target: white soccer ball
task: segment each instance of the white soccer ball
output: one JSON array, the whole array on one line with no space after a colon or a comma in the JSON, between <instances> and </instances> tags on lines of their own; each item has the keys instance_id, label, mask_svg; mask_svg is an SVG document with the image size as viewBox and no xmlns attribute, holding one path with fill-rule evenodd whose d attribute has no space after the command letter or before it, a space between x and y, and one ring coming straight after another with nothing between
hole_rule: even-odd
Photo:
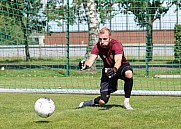
<instances>
[{"instance_id":1,"label":"white soccer ball","mask_svg":"<svg viewBox=\"0 0 181 129\"><path fill-rule=\"evenodd\" d=\"M37 114L41 117L46 118L50 116L54 113L55 109L55 103L49 98L43 97L45 98L40 98L35 102L34 109Z\"/></svg>"}]
</instances>

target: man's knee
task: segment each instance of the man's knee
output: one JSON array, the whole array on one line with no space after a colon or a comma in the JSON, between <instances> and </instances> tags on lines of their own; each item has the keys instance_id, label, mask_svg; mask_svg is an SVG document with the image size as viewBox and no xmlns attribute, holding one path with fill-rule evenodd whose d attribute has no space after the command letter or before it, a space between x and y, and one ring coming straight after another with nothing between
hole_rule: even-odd
<instances>
[{"instance_id":1,"label":"man's knee","mask_svg":"<svg viewBox=\"0 0 181 129\"><path fill-rule=\"evenodd\" d=\"M126 66L125 65L121 71L121 75L123 76L123 80L133 78L133 70L131 66L129 65Z\"/></svg>"},{"instance_id":2,"label":"man's knee","mask_svg":"<svg viewBox=\"0 0 181 129\"><path fill-rule=\"evenodd\" d=\"M133 72L131 70L127 70L126 72L125 70L125 77L128 78L132 78L133 76Z\"/></svg>"},{"instance_id":3,"label":"man's knee","mask_svg":"<svg viewBox=\"0 0 181 129\"><path fill-rule=\"evenodd\" d=\"M99 102L100 105L105 105L106 103L104 100L100 99Z\"/></svg>"},{"instance_id":4,"label":"man's knee","mask_svg":"<svg viewBox=\"0 0 181 129\"><path fill-rule=\"evenodd\" d=\"M110 95L105 95L107 96L101 96L101 100L100 98L99 103L101 105L105 105L109 100Z\"/></svg>"}]
</instances>

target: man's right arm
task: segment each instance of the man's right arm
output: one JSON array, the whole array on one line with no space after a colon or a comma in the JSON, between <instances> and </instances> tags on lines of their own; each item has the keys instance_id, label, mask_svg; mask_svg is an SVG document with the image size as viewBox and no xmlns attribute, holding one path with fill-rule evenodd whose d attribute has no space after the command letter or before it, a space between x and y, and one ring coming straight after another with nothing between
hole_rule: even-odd
<instances>
[{"instance_id":1,"label":"man's right arm","mask_svg":"<svg viewBox=\"0 0 181 129\"><path fill-rule=\"evenodd\" d=\"M85 65L89 66L90 67L93 65L98 56L99 55L91 54L87 61L86 60Z\"/></svg>"},{"instance_id":2,"label":"man's right arm","mask_svg":"<svg viewBox=\"0 0 181 129\"><path fill-rule=\"evenodd\" d=\"M85 70L90 68L94 63L97 57L97 55L93 54L91 54L89 58L87 58L89 59L85 61L85 60L80 61L79 64L79 69L81 70Z\"/></svg>"}]
</instances>

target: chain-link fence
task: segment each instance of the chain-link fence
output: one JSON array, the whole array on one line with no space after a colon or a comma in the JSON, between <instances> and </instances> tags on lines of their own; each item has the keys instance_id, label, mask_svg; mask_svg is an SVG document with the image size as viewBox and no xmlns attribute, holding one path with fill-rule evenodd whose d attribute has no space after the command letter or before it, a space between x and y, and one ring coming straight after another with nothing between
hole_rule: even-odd
<instances>
[{"instance_id":1,"label":"chain-link fence","mask_svg":"<svg viewBox=\"0 0 181 129\"><path fill-rule=\"evenodd\" d=\"M180 60L181 56L180 41L181 12L179 0L169 0L161 1L153 0L131 1L123 0L119 1L115 0L99 1L92 0L88 1L80 0L65 1L55 0L29 0L25 1L17 0L2 0L0 4L0 65L1 69L0 73L1 79L0 87L4 89L19 89L44 91L70 93L96 93L99 89L99 79L101 75L102 61L98 58L93 69L83 72L78 70L78 62L83 59L87 58L88 54L93 46L98 40L98 35L99 29L106 25L112 32L112 37L118 40L123 44L126 57L132 65L134 69L134 85L133 94L165 94L178 95L181 88L181 68ZM119 82L121 94L123 83Z\"/></svg>"}]
</instances>

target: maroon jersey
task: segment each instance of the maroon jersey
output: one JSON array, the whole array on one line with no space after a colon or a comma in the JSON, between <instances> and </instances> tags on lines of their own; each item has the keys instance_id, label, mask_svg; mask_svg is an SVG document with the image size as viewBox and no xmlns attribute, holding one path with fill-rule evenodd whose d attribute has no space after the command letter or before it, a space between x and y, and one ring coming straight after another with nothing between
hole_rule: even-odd
<instances>
[{"instance_id":1,"label":"maroon jersey","mask_svg":"<svg viewBox=\"0 0 181 129\"><path fill-rule=\"evenodd\" d=\"M121 43L118 41L114 39L113 38L110 42L110 44L108 48L102 48L98 42L93 48L91 52L91 54L99 55L103 61L104 65L104 68L113 68L115 63L114 56L118 54L122 54L123 56L122 55L122 60L121 65L128 64L129 64L126 59L124 55L123 47Z\"/></svg>"}]
</instances>

